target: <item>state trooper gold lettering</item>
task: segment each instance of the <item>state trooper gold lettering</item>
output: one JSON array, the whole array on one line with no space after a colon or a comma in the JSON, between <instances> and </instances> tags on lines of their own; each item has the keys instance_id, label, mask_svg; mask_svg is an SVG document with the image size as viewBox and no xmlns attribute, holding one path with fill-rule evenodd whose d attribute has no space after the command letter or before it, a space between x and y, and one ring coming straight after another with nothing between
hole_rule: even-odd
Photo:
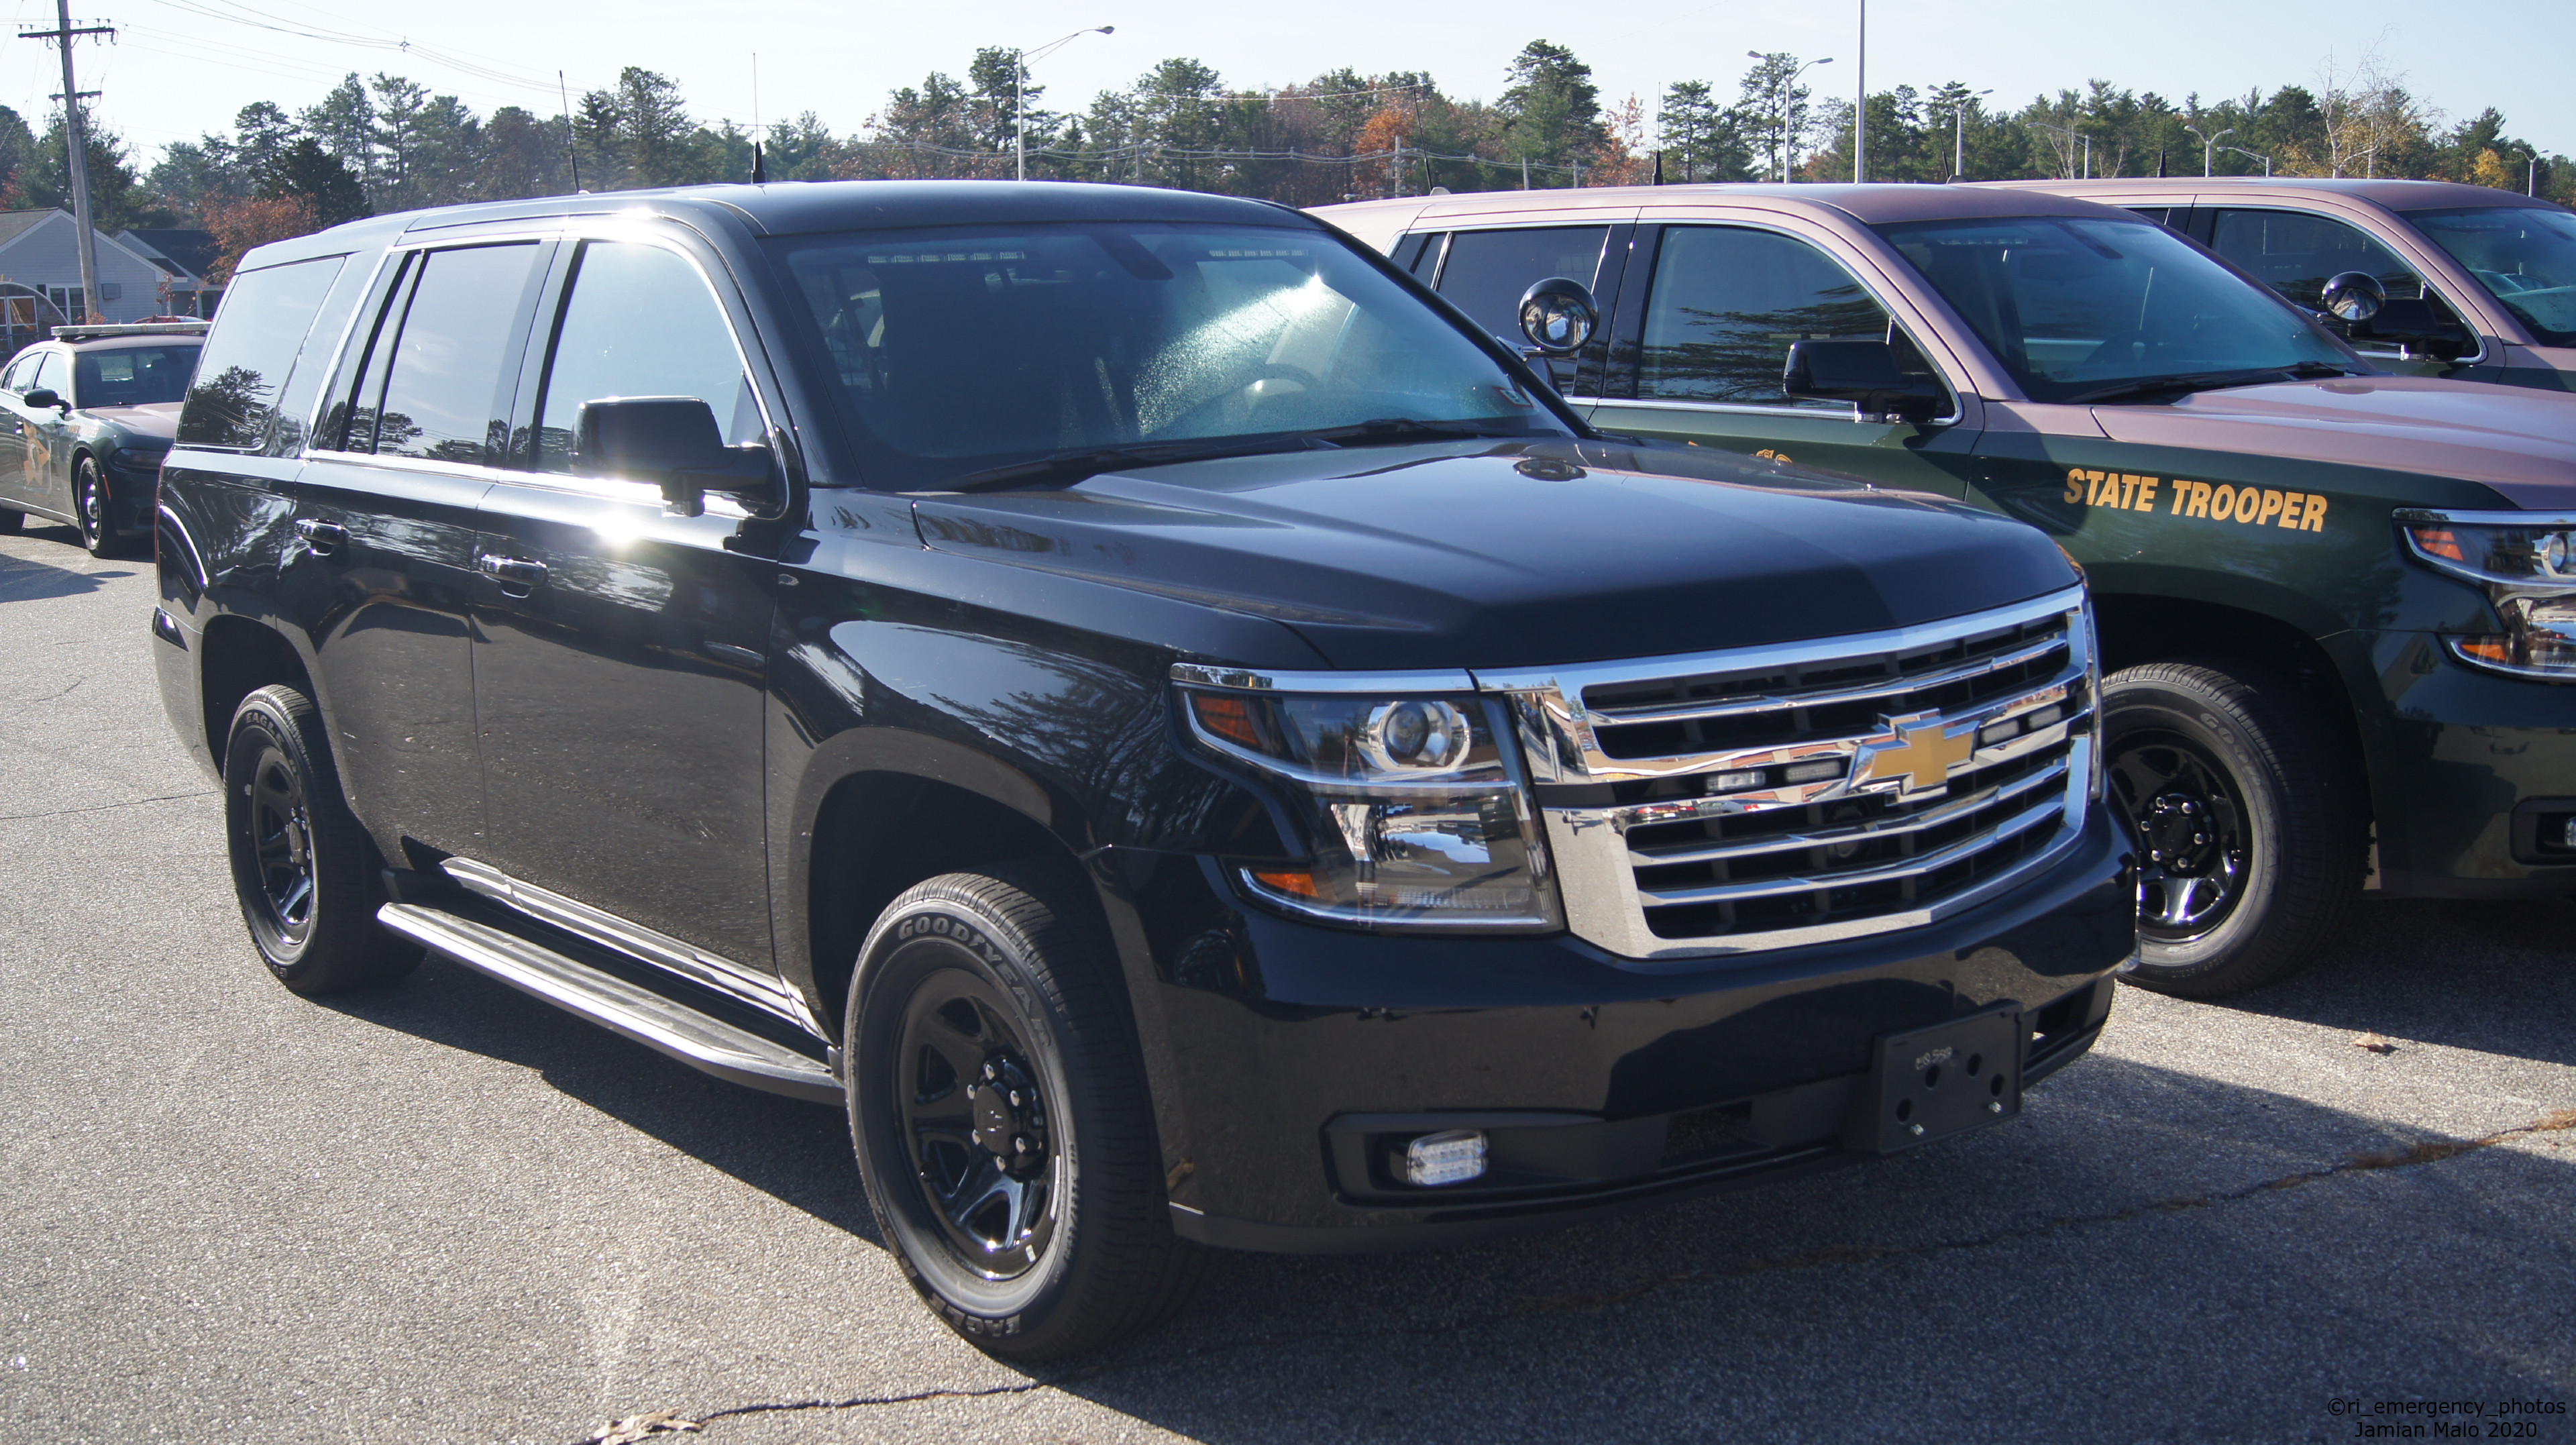
<instances>
[{"instance_id":1,"label":"state trooper gold lettering","mask_svg":"<svg viewBox=\"0 0 2576 1445\"><path fill-rule=\"evenodd\" d=\"M2234 522L2243 525L2272 526L2304 532L2322 532L2329 504L2325 496L2298 491L2220 484L2215 487L2200 481L2073 468L2067 471L2063 502L2084 506L2153 513L2160 492L2168 498L2165 516Z\"/></svg>"}]
</instances>

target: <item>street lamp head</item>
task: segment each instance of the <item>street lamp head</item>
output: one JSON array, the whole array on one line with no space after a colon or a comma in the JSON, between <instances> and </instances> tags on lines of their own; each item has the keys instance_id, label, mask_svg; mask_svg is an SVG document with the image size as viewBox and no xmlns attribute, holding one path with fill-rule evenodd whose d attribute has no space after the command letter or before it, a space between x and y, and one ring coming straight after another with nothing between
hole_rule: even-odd
<instances>
[{"instance_id":1,"label":"street lamp head","mask_svg":"<svg viewBox=\"0 0 2576 1445\"><path fill-rule=\"evenodd\" d=\"M1105 35L1113 34L1115 30L1114 25L1105 25L1100 27L1096 27L1095 33L1099 33Z\"/></svg>"},{"instance_id":2,"label":"street lamp head","mask_svg":"<svg viewBox=\"0 0 2576 1445\"><path fill-rule=\"evenodd\" d=\"M1750 58L1758 60L1764 60L1768 58L1760 52L1749 50L1745 54Z\"/></svg>"},{"instance_id":3,"label":"street lamp head","mask_svg":"<svg viewBox=\"0 0 2576 1445\"><path fill-rule=\"evenodd\" d=\"M1819 66L1827 64L1833 63L1833 57L1826 57L1811 63Z\"/></svg>"}]
</instances>

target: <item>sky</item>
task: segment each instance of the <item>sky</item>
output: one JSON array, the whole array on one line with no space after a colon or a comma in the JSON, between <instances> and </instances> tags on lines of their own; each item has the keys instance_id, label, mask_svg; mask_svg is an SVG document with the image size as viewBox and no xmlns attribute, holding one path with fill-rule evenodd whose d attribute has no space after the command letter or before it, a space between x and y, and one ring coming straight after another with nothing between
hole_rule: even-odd
<instances>
[{"instance_id":1,"label":"sky","mask_svg":"<svg viewBox=\"0 0 2576 1445\"><path fill-rule=\"evenodd\" d=\"M237 109L262 98L298 111L350 71L398 73L485 113L505 103L558 114L558 68L573 94L610 85L619 66L640 65L676 78L697 119L772 122L810 109L838 134L857 129L893 89L937 69L961 76L979 44L1042 45L1082 26L1114 25L1114 35L1084 35L1031 66L1051 108L1075 109L1169 56L1194 56L1243 88L1295 83L1330 68L1428 71L1453 97L1494 98L1511 56L1533 37L1564 44L1593 66L1606 103L1636 93L1649 109L1668 82L1705 78L1731 98L1750 49L1834 59L1809 75L1819 94L1849 94L1857 83L1859 0L1657 0L1651 5L1553 5L1504 0L1440 7L1307 0L1295 9L1200 0L984 0L974 6L849 4L847 0L776 0L716 9L679 0L443 0L417 7L282 0L111 0L106 10L73 9L74 23L118 26L113 43L83 41L75 51L81 89L102 91L92 114L125 138L143 168L170 142L228 129ZM2576 87L2567 83L2576 0L2491 0L2469 22L2421 0L2160 0L2152 6L2037 0L1880 0L1868 6L1867 80L1873 90L1960 80L2009 107L2095 77L2180 102L2316 82L2329 63L2348 68L2371 51L2421 99L2456 120L2492 105L2544 152L2576 153ZM62 85L53 45L24 39L0 66L0 99L40 128ZM1 0L25 29L51 27L55 8L42 0Z\"/></svg>"}]
</instances>

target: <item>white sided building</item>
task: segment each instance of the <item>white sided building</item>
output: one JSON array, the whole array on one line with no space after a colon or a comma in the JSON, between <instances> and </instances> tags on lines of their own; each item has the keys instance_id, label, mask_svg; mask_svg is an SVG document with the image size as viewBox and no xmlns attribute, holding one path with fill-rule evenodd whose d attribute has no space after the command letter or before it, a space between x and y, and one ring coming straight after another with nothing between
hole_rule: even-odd
<instances>
[{"instance_id":1,"label":"white sided building","mask_svg":"<svg viewBox=\"0 0 2576 1445\"><path fill-rule=\"evenodd\" d=\"M0 212L0 283L14 283L44 296L61 315L76 322L90 309L82 293L75 218L57 207ZM98 280L97 312L108 322L129 322L186 308L194 296L167 297L164 282L171 274L140 251L104 233L96 233L95 258Z\"/></svg>"}]
</instances>

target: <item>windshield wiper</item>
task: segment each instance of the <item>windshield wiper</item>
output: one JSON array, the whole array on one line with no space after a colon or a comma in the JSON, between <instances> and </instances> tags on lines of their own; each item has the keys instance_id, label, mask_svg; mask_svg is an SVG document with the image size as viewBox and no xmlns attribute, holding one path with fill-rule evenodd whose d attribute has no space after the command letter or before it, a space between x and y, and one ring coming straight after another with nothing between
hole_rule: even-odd
<instances>
[{"instance_id":1,"label":"windshield wiper","mask_svg":"<svg viewBox=\"0 0 2576 1445\"><path fill-rule=\"evenodd\" d=\"M2179 394L2257 384L2271 380L2359 374L2348 368L2315 362L2304 362L2287 367L2186 374L2139 379L2110 385L2065 399L2068 404L2082 404L2142 397Z\"/></svg>"},{"instance_id":2,"label":"windshield wiper","mask_svg":"<svg viewBox=\"0 0 2576 1445\"><path fill-rule=\"evenodd\" d=\"M935 490L969 492L1001 489L1040 480L1075 482L1121 467L1158 465L1250 455L1428 439L1470 439L1527 434L1517 423L1428 422L1407 418L1379 418L1343 426L1256 436L1080 450L969 472L941 483Z\"/></svg>"},{"instance_id":3,"label":"windshield wiper","mask_svg":"<svg viewBox=\"0 0 2576 1445\"><path fill-rule=\"evenodd\" d=\"M1040 479L1076 482L1121 467L1154 465L1311 448L1316 444L1301 434L1279 434L1253 438L1231 438L1209 442L1174 443L1084 450L969 472L942 482L934 490L965 492L996 490Z\"/></svg>"}]
</instances>

